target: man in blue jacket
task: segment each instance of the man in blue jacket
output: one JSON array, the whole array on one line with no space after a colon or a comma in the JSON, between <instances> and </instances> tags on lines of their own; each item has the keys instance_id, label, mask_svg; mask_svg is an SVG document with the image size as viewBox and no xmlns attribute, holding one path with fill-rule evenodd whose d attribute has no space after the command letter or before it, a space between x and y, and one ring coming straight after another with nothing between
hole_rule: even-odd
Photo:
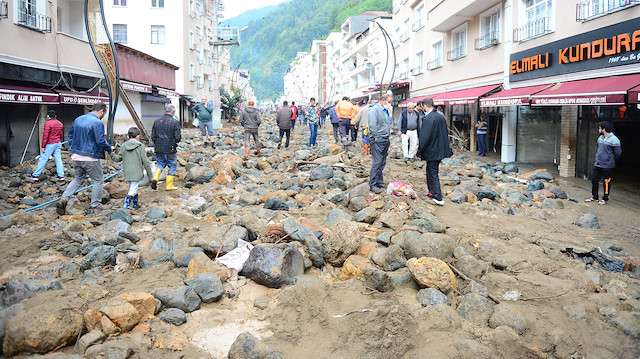
<instances>
[{"instance_id":1,"label":"man in blue jacket","mask_svg":"<svg viewBox=\"0 0 640 359\"><path fill-rule=\"evenodd\" d=\"M595 161L592 173L592 197L585 201L590 202L597 201L599 205L604 205L609 199L611 181L613 168L615 168L616 162L621 157L622 153L620 140L612 133L613 125L609 122L604 121L599 123L599 137L597 141L597 149ZM603 179L604 195L602 200L599 200L599 183L601 178Z\"/></svg>"},{"instance_id":2,"label":"man in blue jacket","mask_svg":"<svg viewBox=\"0 0 640 359\"><path fill-rule=\"evenodd\" d=\"M93 105L90 113L77 117L68 132L69 152L73 154L71 156L75 173L74 178L68 185L61 198L56 204L58 214L63 216L66 212L66 206L68 201L82 184L87 176L91 179L92 185L91 208L91 212L98 212L107 208L101 204L103 184L104 180L102 166L100 160L105 158L105 152L112 153L112 148L106 140L104 136L104 126L101 121L107 111L107 106L103 103L97 103Z\"/></svg>"},{"instance_id":3,"label":"man in blue jacket","mask_svg":"<svg viewBox=\"0 0 640 359\"><path fill-rule=\"evenodd\" d=\"M333 127L333 132L336 145L337 144L339 140L339 120L337 114L335 110L335 106L337 103L336 101L331 108L329 110L330 121Z\"/></svg>"},{"instance_id":4,"label":"man in blue jacket","mask_svg":"<svg viewBox=\"0 0 640 359\"><path fill-rule=\"evenodd\" d=\"M369 182L370 190L379 194L384 186L383 177L383 171L386 165L386 161L390 144L389 135L390 137L390 128L387 121L388 115L387 110L384 108L392 96L384 94L378 102L370 107L368 116L369 134L371 144L372 162L370 173L370 178Z\"/></svg>"}]
</instances>

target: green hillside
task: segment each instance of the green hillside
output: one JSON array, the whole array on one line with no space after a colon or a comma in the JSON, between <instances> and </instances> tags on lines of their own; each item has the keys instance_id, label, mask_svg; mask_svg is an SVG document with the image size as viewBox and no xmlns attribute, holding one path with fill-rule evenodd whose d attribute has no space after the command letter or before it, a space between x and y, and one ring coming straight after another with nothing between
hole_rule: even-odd
<instances>
[{"instance_id":1,"label":"green hillside","mask_svg":"<svg viewBox=\"0 0 640 359\"><path fill-rule=\"evenodd\" d=\"M254 89L258 99L276 99L283 91L283 77L290 63L294 59L297 52L309 51L312 40L325 38L331 30L337 30L344 19L348 16L357 14L367 10L383 10L390 11L392 7L392 0L295 0L278 5L275 10L260 18L245 24L249 27L242 33L241 46L231 49L231 60L233 69L240 64L240 68L248 68L251 73L251 85Z\"/></svg>"},{"instance_id":2,"label":"green hillside","mask_svg":"<svg viewBox=\"0 0 640 359\"><path fill-rule=\"evenodd\" d=\"M272 5L261 8L249 10L235 17L228 19L222 20L220 26L240 27L241 28L248 24L249 22L257 20L265 16L274 11L277 7L277 5Z\"/></svg>"}]
</instances>

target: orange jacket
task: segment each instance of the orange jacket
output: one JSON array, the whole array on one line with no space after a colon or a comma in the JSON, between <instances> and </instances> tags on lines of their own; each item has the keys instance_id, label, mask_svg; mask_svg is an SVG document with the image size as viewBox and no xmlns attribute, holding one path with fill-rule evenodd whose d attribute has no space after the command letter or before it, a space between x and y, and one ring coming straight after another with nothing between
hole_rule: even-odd
<instances>
[{"instance_id":1,"label":"orange jacket","mask_svg":"<svg viewBox=\"0 0 640 359\"><path fill-rule=\"evenodd\" d=\"M355 118L352 113L355 111L354 107L349 101L343 100L342 100L335 106L335 110L338 118L341 119L350 119Z\"/></svg>"},{"instance_id":2,"label":"orange jacket","mask_svg":"<svg viewBox=\"0 0 640 359\"><path fill-rule=\"evenodd\" d=\"M359 114L360 108L356 105L353 106L351 121L350 120L351 125L356 125L356 119L358 112Z\"/></svg>"}]
</instances>

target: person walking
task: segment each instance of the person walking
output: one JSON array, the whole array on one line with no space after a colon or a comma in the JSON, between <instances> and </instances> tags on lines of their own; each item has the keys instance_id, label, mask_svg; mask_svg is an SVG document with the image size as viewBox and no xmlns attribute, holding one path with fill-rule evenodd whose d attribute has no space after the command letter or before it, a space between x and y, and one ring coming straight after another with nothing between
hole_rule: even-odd
<instances>
[{"instance_id":1,"label":"person walking","mask_svg":"<svg viewBox=\"0 0 640 359\"><path fill-rule=\"evenodd\" d=\"M255 107L255 102L251 100L247 102L247 106L241 113L240 118L240 122L244 129L244 137L245 153L244 157L247 158L249 157L250 147L250 142L252 136L256 147L256 155L261 155L261 151L262 145L259 139L258 130L261 123L260 113Z\"/></svg>"},{"instance_id":2,"label":"person walking","mask_svg":"<svg viewBox=\"0 0 640 359\"><path fill-rule=\"evenodd\" d=\"M89 211L95 213L108 208L108 207L101 205L103 184L104 180L102 166L100 160L105 158L105 152L111 153L113 149L106 140L104 136L104 126L101 120L107 112L107 108L106 104L99 102L93 105L90 112L75 119L69 130L67 137L74 169L74 178L69 184L62 195L60 199L56 204L56 210L59 215L65 215L68 201L88 176L92 182L91 205Z\"/></svg>"},{"instance_id":3,"label":"person walking","mask_svg":"<svg viewBox=\"0 0 640 359\"><path fill-rule=\"evenodd\" d=\"M325 104L321 109L320 118L320 122L319 126L320 128L324 128L326 122L326 118L328 115L328 104Z\"/></svg>"},{"instance_id":4,"label":"person walking","mask_svg":"<svg viewBox=\"0 0 640 359\"><path fill-rule=\"evenodd\" d=\"M434 203L443 206L444 202L439 179L439 165L442 159L452 156L453 154L448 141L448 131L445 118L434 107L433 98L427 98L422 101L427 114L423 120L419 135L419 148L417 153L419 158L427 162L426 171L426 176L428 191L432 194Z\"/></svg>"},{"instance_id":5,"label":"person walking","mask_svg":"<svg viewBox=\"0 0 640 359\"><path fill-rule=\"evenodd\" d=\"M308 120L310 132L309 146L313 148L316 144L316 140L318 131L318 127L320 123L320 117L321 109L316 105L315 98L311 97L310 100L310 104L307 110L306 119Z\"/></svg>"},{"instance_id":6,"label":"person walking","mask_svg":"<svg viewBox=\"0 0 640 359\"><path fill-rule=\"evenodd\" d=\"M372 99L370 99L368 104L363 105L356 117L357 128L362 129L362 136L364 152L365 156L371 153L370 148L369 133L368 129L369 113L371 106L376 102Z\"/></svg>"},{"instance_id":7,"label":"person walking","mask_svg":"<svg viewBox=\"0 0 640 359\"><path fill-rule=\"evenodd\" d=\"M402 146L404 161L408 164L414 162L418 146L418 131L420 119L420 114L415 110L416 104L412 102L407 104L407 109L403 110L397 121L397 135L401 137L402 141Z\"/></svg>"},{"instance_id":8,"label":"person walking","mask_svg":"<svg viewBox=\"0 0 640 359\"><path fill-rule=\"evenodd\" d=\"M291 130L293 126L293 121L291 119L293 115L293 111L292 108L288 107L288 102L284 100L283 105L277 112L276 117L276 121L279 128L279 138L277 148L280 150L283 136L286 136L286 141L285 148L288 148L290 143L290 136Z\"/></svg>"},{"instance_id":9,"label":"person walking","mask_svg":"<svg viewBox=\"0 0 640 359\"><path fill-rule=\"evenodd\" d=\"M349 130L351 126L351 121L353 117L354 110L354 105L350 103L348 97L345 96L335 107L336 114L339 120L339 128L341 140L345 151L348 149L349 139Z\"/></svg>"},{"instance_id":10,"label":"person walking","mask_svg":"<svg viewBox=\"0 0 640 359\"><path fill-rule=\"evenodd\" d=\"M329 110L329 114L331 125L332 123L334 139L336 144L339 142L339 119L336 112L335 108L336 102Z\"/></svg>"},{"instance_id":11,"label":"person walking","mask_svg":"<svg viewBox=\"0 0 640 359\"><path fill-rule=\"evenodd\" d=\"M354 102L352 102L353 108L352 115L350 123L350 129L349 127L351 138L351 142L354 143L357 141L357 137L359 126L357 125L359 125L356 119L358 114L360 110L360 107Z\"/></svg>"},{"instance_id":12,"label":"person walking","mask_svg":"<svg viewBox=\"0 0 640 359\"><path fill-rule=\"evenodd\" d=\"M487 145L486 140L487 134L488 124L486 120L486 113L481 113L479 122L475 126L477 130L476 130L478 146L478 156L486 156L486 149Z\"/></svg>"},{"instance_id":13,"label":"person walking","mask_svg":"<svg viewBox=\"0 0 640 359\"><path fill-rule=\"evenodd\" d=\"M28 178L37 182L50 157L53 156L56 166L57 180L64 180L64 166L61 157L61 145L64 131L62 123L57 120L57 116L55 110L49 110L47 116L47 120L44 126L41 146L43 147L35 171Z\"/></svg>"},{"instance_id":14,"label":"person walking","mask_svg":"<svg viewBox=\"0 0 640 359\"><path fill-rule=\"evenodd\" d=\"M371 145L372 161L369 184L370 190L379 194L384 186L383 177L383 171L386 164L386 160L390 143L389 139L390 133L390 129L387 118L388 118L385 107L392 97L386 94L381 97L379 102L371 106L368 116L369 134Z\"/></svg>"},{"instance_id":15,"label":"person walking","mask_svg":"<svg viewBox=\"0 0 640 359\"><path fill-rule=\"evenodd\" d=\"M599 135L597 142L597 149L594 166L592 172L592 197L585 201L590 202L596 201L601 205L605 205L609 199L611 185L612 173L617 161L619 160L622 154L621 142L613 132L613 126L611 122L601 121L598 129ZM603 186L604 194L601 200L599 198L599 184L601 177L603 180Z\"/></svg>"},{"instance_id":16,"label":"person walking","mask_svg":"<svg viewBox=\"0 0 640 359\"><path fill-rule=\"evenodd\" d=\"M152 140L155 145L156 162L157 162L155 173L151 182L152 189L156 190L158 181L163 170L167 167L166 184L166 191L178 189L174 185L175 176L177 165L177 145L181 140L181 131L179 123L172 119L176 110L174 105L169 104L165 106L165 114L154 121L152 129Z\"/></svg>"},{"instance_id":17,"label":"person walking","mask_svg":"<svg viewBox=\"0 0 640 359\"><path fill-rule=\"evenodd\" d=\"M207 101L207 97L202 97L201 101L202 102L192 107L191 111L195 113L199 121L199 126L201 133L202 139L205 147L211 146L212 148L216 148L213 139L214 133L212 115L213 110L213 105L212 101Z\"/></svg>"},{"instance_id":18,"label":"person walking","mask_svg":"<svg viewBox=\"0 0 640 359\"><path fill-rule=\"evenodd\" d=\"M298 116L298 109L295 105L295 101L294 103L293 100L290 108L292 113L291 114L290 121L292 122L291 125L290 129L292 132L295 128L295 126ZM286 137L289 138L289 137L290 136Z\"/></svg>"},{"instance_id":19,"label":"person walking","mask_svg":"<svg viewBox=\"0 0 640 359\"><path fill-rule=\"evenodd\" d=\"M128 140L122 145L118 154L113 153L110 155L112 160L119 162L122 160L125 180L129 183L129 190L123 201L123 208L131 210L135 210L139 208L138 197L138 190L140 182L144 179L144 171L146 171L148 179L153 176L145 149L145 145L140 142L140 130L136 127L131 127L127 133Z\"/></svg>"}]
</instances>

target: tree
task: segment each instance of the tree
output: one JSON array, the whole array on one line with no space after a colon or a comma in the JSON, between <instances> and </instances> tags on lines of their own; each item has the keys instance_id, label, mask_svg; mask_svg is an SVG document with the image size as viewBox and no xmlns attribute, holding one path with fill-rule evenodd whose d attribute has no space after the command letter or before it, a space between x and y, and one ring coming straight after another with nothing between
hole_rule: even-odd
<instances>
[{"instance_id":1,"label":"tree","mask_svg":"<svg viewBox=\"0 0 640 359\"><path fill-rule=\"evenodd\" d=\"M241 91L235 91L232 95L227 92L223 87L220 87L220 93L221 101L226 107L229 118L237 116L237 106L245 100L243 96Z\"/></svg>"}]
</instances>

